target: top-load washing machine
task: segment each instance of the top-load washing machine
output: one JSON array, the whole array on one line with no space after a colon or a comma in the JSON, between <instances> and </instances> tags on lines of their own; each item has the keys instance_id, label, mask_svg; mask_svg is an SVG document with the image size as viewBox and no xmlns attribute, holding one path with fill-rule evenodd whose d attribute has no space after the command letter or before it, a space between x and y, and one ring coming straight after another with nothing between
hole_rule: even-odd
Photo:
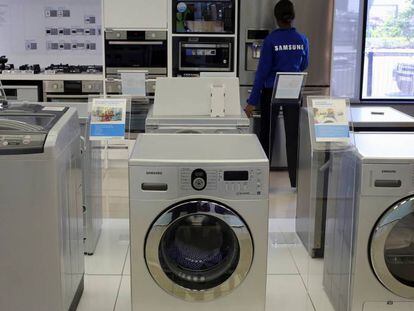
<instances>
[{"instance_id":1,"label":"top-load washing machine","mask_svg":"<svg viewBox=\"0 0 414 311\"><path fill-rule=\"evenodd\" d=\"M338 202L328 206L329 224L327 235L333 239L327 241L327 247L337 250L326 254L324 285L336 310L357 311L403 311L414 310L414 134L364 133L366 134L355 134L355 151L347 153L338 164L349 173L342 176L343 180L336 189ZM349 205L340 204L345 202Z\"/></svg>"},{"instance_id":2,"label":"top-load washing machine","mask_svg":"<svg viewBox=\"0 0 414 311\"><path fill-rule=\"evenodd\" d=\"M233 310L244 311L265 311L268 222L268 209L269 163L256 135L158 134L143 134L138 137L129 165L130 194L131 262L132 310L150 310L154 311L175 310L226 311Z\"/></svg>"},{"instance_id":3,"label":"top-load washing machine","mask_svg":"<svg viewBox=\"0 0 414 311\"><path fill-rule=\"evenodd\" d=\"M146 133L203 133L207 134L222 133L250 133L250 121L247 117L240 104L240 95L238 78L226 78L214 77L212 78L196 78L192 79L184 78L161 78L157 79L156 86L157 90L153 107L151 107L146 120Z\"/></svg>"},{"instance_id":4,"label":"top-load washing machine","mask_svg":"<svg viewBox=\"0 0 414 311\"><path fill-rule=\"evenodd\" d=\"M312 257L324 257L325 234L326 218L326 205L328 197L329 172L331 152L332 146L325 143L315 143L309 128L309 117L307 108L302 108L300 116L301 127L300 128L300 148L298 164L298 188L296 222L296 232ZM414 118L390 107L369 106L351 107L352 123L354 132L414 132Z\"/></svg>"},{"instance_id":5,"label":"top-load washing machine","mask_svg":"<svg viewBox=\"0 0 414 311\"><path fill-rule=\"evenodd\" d=\"M75 310L83 291L83 279L84 271L82 219L83 215L82 200L82 181L79 119L75 109L24 104L5 106L0 110L0 232L1 239L0 262L0 310L26 311L30 310L43 311L60 311Z\"/></svg>"}]
</instances>

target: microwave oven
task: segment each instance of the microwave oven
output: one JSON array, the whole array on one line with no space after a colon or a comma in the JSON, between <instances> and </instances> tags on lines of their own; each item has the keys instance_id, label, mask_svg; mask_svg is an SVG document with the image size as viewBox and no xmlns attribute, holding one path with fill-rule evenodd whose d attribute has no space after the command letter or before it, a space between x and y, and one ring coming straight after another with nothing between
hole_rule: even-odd
<instances>
[{"instance_id":1,"label":"microwave oven","mask_svg":"<svg viewBox=\"0 0 414 311\"><path fill-rule=\"evenodd\" d=\"M232 72L234 67L234 52L233 48L234 42L234 38L204 38L206 37L195 38L189 37L191 38L173 38L176 40L175 45L177 45L178 51L178 59L174 60L176 61L175 71L178 71L178 75L189 73L212 72Z\"/></svg>"},{"instance_id":2,"label":"microwave oven","mask_svg":"<svg viewBox=\"0 0 414 311\"><path fill-rule=\"evenodd\" d=\"M173 0L173 29L175 33L188 33L211 34L234 34L236 26L236 9L235 0L215 0L193 1L185 1Z\"/></svg>"}]
</instances>

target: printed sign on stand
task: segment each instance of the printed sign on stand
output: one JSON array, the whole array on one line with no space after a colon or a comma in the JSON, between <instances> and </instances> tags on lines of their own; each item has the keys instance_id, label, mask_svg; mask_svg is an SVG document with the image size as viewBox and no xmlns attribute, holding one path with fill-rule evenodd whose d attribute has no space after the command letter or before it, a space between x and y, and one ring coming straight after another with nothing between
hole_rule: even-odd
<instances>
[{"instance_id":1,"label":"printed sign on stand","mask_svg":"<svg viewBox=\"0 0 414 311\"><path fill-rule=\"evenodd\" d=\"M125 138L126 124L126 119L127 99L93 99L91 111L90 140L102 140L123 139Z\"/></svg>"},{"instance_id":2,"label":"printed sign on stand","mask_svg":"<svg viewBox=\"0 0 414 311\"><path fill-rule=\"evenodd\" d=\"M346 99L326 98L310 98L310 106L313 112L313 119L315 132L316 142L341 142L350 143L350 128L348 115L348 103Z\"/></svg>"}]
</instances>

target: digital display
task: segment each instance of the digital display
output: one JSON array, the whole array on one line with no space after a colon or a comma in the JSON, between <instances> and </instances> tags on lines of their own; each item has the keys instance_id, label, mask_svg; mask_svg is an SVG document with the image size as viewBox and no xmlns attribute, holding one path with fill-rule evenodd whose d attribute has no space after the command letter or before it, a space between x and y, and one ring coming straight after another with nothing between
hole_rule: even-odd
<instances>
[{"instance_id":1,"label":"digital display","mask_svg":"<svg viewBox=\"0 0 414 311\"><path fill-rule=\"evenodd\" d=\"M224 173L224 181L248 181L249 179L249 172L247 171L227 171L225 172Z\"/></svg>"},{"instance_id":2,"label":"digital display","mask_svg":"<svg viewBox=\"0 0 414 311\"><path fill-rule=\"evenodd\" d=\"M184 1L176 0L175 2L176 10L172 18L175 19L174 32L179 33L235 33L235 19L236 13L235 8L236 8L234 0L220 0Z\"/></svg>"}]
</instances>

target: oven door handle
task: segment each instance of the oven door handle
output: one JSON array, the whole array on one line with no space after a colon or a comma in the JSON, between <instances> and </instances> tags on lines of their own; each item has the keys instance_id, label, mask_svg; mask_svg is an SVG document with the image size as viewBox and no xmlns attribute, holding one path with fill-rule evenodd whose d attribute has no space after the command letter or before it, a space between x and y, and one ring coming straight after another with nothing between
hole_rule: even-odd
<instances>
[{"instance_id":1,"label":"oven door handle","mask_svg":"<svg viewBox=\"0 0 414 311\"><path fill-rule=\"evenodd\" d=\"M108 44L111 45L146 45L144 46L156 45L160 46L164 44L164 42L160 41L108 41Z\"/></svg>"}]
</instances>

